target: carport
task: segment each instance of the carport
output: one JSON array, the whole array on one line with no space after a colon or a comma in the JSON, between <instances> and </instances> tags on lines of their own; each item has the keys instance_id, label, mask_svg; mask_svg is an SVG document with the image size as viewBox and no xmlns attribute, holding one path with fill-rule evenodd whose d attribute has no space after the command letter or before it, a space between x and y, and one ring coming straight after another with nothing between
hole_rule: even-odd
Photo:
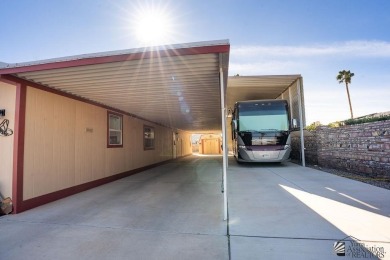
<instances>
[{"instance_id":1,"label":"carport","mask_svg":"<svg viewBox=\"0 0 390 260\"><path fill-rule=\"evenodd\" d=\"M296 119L300 132L302 165L305 166L304 145L304 141L303 130L306 124L305 119L305 115L303 83L302 76L300 75L274 75L270 76L230 76L228 80L227 99L227 103L228 115L233 111L235 102L248 100L269 99L284 99L288 102L290 110L290 119ZM230 133L231 129L231 120L227 120L230 122L227 125ZM229 147L231 150L231 138L228 138Z\"/></svg>"},{"instance_id":2,"label":"carport","mask_svg":"<svg viewBox=\"0 0 390 260\"><path fill-rule=\"evenodd\" d=\"M25 138L26 88L37 89L65 97L148 122L178 131L185 131L194 133L209 132L223 132L223 181L224 201L224 219L227 220L227 192L226 187L227 155L227 131L226 118L235 101L253 99L288 99L291 109L291 118L297 118L302 131L305 123L302 79L300 75L282 76L242 76L228 77L228 70L230 45L227 40L215 41L173 45L90 54L39 61L6 65L0 69L0 81L16 86L16 91L14 128L15 140L13 144L12 190L15 212L20 212L75 193L119 178L133 172L133 170L96 180L63 190L55 190L48 195L44 194L28 200L24 199L25 179L26 181L24 156L30 151L25 151ZM85 131L91 133L94 129L87 127ZM301 140L303 148L303 134L301 130Z\"/></svg>"},{"instance_id":3,"label":"carport","mask_svg":"<svg viewBox=\"0 0 390 260\"><path fill-rule=\"evenodd\" d=\"M30 137L25 132L25 123L26 106L36 101L26 101L27 89L37 89L75 100L114 112L117 114L141 120L147 123L172 129L174 136L179 134L179 131L194 132L220 132L224 124L225 102L230 46L228 40L172 45L99 53L14 64L8 64L0 68L0 80L4 83L16 85L15 116L15 123L14 127L15 141L13 145L14 155L13 159L12 194L15 212L20 212L54 200L109 181L106 176L105 181L93 180L93 185L88 188L84 182L72 190L54 190L51 197L46 194L27 200L24 193L26 177L33 176L33 172L26 175L25 154L35 152L25 148L25 138ZM99 130L86 126L85 132L94 133ZM47 121L43 111L39 119L43 125ZM225 220L227 217L227 200L225 192ZM57 114L53 120L60 120L62 114ZM224 178L226 178L226 168L224 168ZM113 176L108 176L113 180Z\"/></svg>"}]
</instances>

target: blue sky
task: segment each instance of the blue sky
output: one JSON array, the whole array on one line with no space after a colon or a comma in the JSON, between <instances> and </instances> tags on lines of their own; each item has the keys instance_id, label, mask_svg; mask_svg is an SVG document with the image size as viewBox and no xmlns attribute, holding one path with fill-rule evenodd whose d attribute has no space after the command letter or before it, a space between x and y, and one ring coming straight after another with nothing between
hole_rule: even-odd
<instances>
[{"instance_id":1,"label":"blue sky","mask_svg":"<svg viewBox=\"0 0 390 260\"><path fill-rule=\"evenodd\" d=\"M333 0L321 1L313 0L255 1L211 0L207 1L193 0L172 1L88 0L49 1L29 0L22 1L0 0L0 61L11 63L106 51L134 48L145 46L134 34L134 26L138 13L150 9L163 9L173 24L172 30L163 43L167 44L224 39L229 39L231 44L230 74L251 75L292 74L302 74L304 82L306 113L307 123L318 121L326 123L349 118L349 110L345 87L337 82L335 78L339 70L347 69L355 73L350 88L352 103L355 117L377 112L390 111L390 10L390 0Z\"/></svg>"}]
</instances>

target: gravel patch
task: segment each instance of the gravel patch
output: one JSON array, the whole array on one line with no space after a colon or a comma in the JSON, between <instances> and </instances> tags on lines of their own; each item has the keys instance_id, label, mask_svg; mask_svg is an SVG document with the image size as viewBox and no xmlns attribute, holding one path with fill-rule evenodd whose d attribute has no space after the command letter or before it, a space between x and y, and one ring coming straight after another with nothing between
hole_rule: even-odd
<instances>
[{"instance_id":1,"label":"gravel patch","mask_svg":"<svg viewBox=\"0 0 390 260\"><path fill-rule=\"evenodd\" d=\"M382 179L365 176L362 172L362 174L353 173L340 170L336 169L322 167L317 165L306 164L306 166L314 169L329 173L343 177L366 183L371 185L383 188L390 190L390 179ZM291 160L291 162L301 165L301 162L295 160Z\"/></svg>"},{"instance_id":2,"label":"gravel patch","mask_svg":"<svg viewBox=\"0 0 390 260\"><path fill-rule=\"evenodd\" d=\"M390 190L390 179L384 179L374 178L367 176L362 175L364 174L358 174L339 170L335 169L321 167L317 165L307 165L307 168L308 167L319 170L336 175L347 178L359 181L375 186L383 188Z\"/></svg>"}]
</instances>

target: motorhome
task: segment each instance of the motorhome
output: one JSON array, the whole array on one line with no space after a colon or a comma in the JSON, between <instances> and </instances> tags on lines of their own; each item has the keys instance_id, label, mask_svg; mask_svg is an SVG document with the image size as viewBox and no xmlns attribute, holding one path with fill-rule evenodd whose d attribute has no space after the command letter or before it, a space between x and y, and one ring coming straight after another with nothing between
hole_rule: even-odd
<instances>
[{"instance_id":1,"label":"motorhome","mask_svg":"<svg viewBox=\"0 0 390 260\"><path fill-rule=\"evenodd\" d=\"M235 157L238 162L283 162L289 159L291 151L291 138L290 133L297 125L295 119L291 120L290 117L288 102L285 100L254 100L250 101L241 101L235 103L234 110L232 114L232 128L233 152Z\"/></svg>"}]
</instances>

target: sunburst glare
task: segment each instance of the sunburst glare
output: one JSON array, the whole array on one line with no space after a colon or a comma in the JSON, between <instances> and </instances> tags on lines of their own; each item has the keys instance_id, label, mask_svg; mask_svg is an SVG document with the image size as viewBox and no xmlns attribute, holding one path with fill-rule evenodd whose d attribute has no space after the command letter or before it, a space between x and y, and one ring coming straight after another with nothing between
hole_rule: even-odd
<instances>
[{"instance_id":1,"label":"sunburst glare","mask_svg":"<svg viewBox=\"0 0 390 260\"><path fill-rule=\"evenodd\" d=\"M168 5L163 6L154 4L145 4L147 5L137 7L131 21L133 34L140 43L147 46L167 44L174 40L175 27L174 29L174 16L171 10Z\"/></svg>"}]
</instances>

